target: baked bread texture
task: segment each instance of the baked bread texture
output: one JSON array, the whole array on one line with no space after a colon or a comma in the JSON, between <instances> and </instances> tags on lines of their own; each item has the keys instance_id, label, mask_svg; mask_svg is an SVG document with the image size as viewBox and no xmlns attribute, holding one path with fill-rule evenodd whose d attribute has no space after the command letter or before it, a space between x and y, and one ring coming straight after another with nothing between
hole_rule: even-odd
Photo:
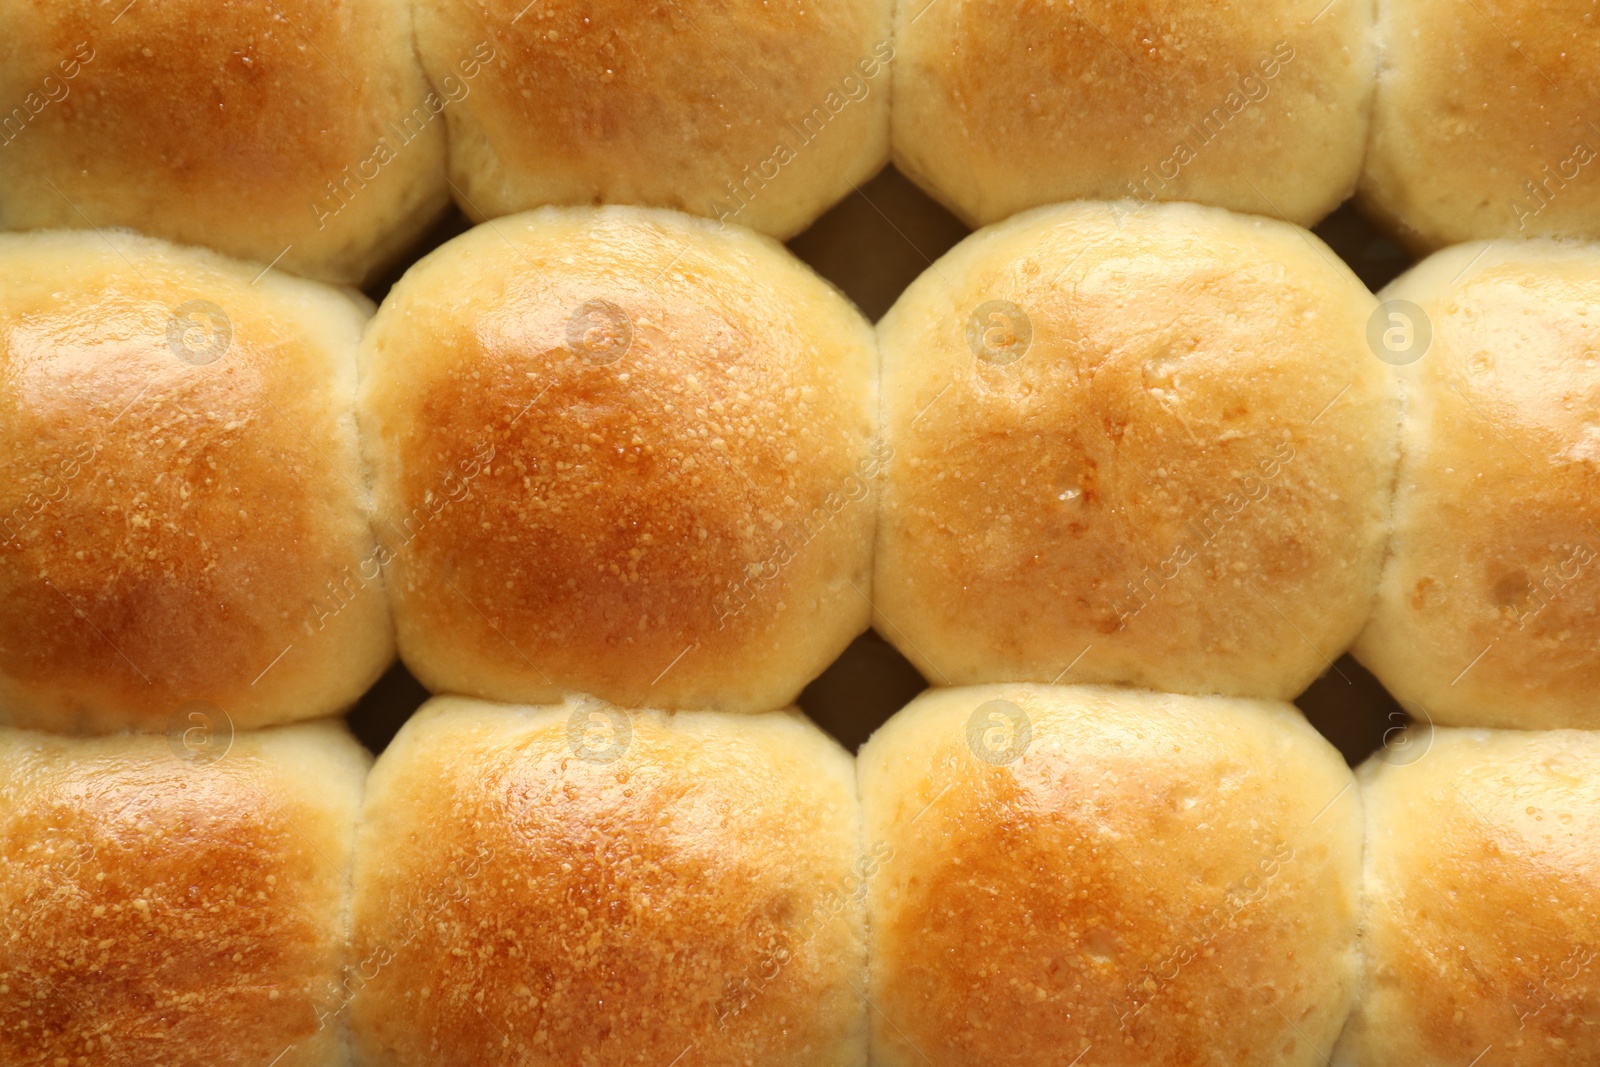
<instances>
[{"instance_id":1,"label":"baked bread texture","mask_svg":"<svg viewBox=\"0 0 1600 1067\"><path fill-rule=\"evenodd\" d=\"M9 1064L275 1064L279 1067L323 1067L347 1062L339 1020L331 1014L346 961L350 863L363 782L370 759L341 726L327 722L232 734L224 721L197 712L186 738L139 735L73 739L0 727L0 1061Z\"/></svg>"},{"instance_id":2,"label":"baked bread texture","mask_svg":"<svg viewBox=\"0 0 1600 1067\"><path fill-rule=\"evenodd\" d=\"M1600 239L1600 139L1600 39L1592 6L1584 0L1474 6L1448 0L1378 0L1380 55L1371 134L1357 197L1365 210L1390 226L1402 242L1418 253L1474 239L1548 237Z\"/></svg>"},{"instance_id":3,"label":"baked bread texture","mask_svg":"<svg viewBox=\"0 0 1600 1067\"><path fill-rule=\"evenodd\" d=\"M353 911L356 964L349 1009L357 1064L480 1065L508 1055L530 1067L695 1062L820 1067L864 1067L866 1052L864 881L872 872L863 853L851 758L795 712L746 716L625 710L583 696L555 706L517 707L438 697L411 719L375 766L362 822Z\"/></svg>"},{"instance_id":4,"label":"baked bread texture","mask_svg":"<svg viewBox=\"0 0 1600 1067\"><path fill-rule=\"evenodd\" d=\"M1600 727L1600 593L1600 422L1600 246L1548 241L1467 244L1437 253L1381 293L1388 331L1409 346L1400 367L1405 411L1393 541L1375 610L1355 650L1358 657L1418 719L1446 725L1537 728Z\"/></svg>"},{"instance_id":5,"label":"baked bread texture","mask_svg":"<svg viewBox=\"0 0 1600 1067\"><path fill-rule=\"evenodd\" d=\"M429 87L415 52L407 0L231 0L226 4L197 0L3 0L0 4L0 106L11 109L0 116L0 229L127 227L328 281L359 283L402 253L446 206L444 109L450 97Z\"/></svg>"},{"instance_id":6,"label":"baked bread texture","mask_svg":"<svg viewBox=\"0 0 1600 1067\"><path fill-rule=\"evenodd\" d=\"M1188 200L1312 225L1348 197L1355 186L1366 142L1374 63L1373 5L1369 2L1311 4L1290 0L1249 3L1166 0L1144 4L1058 4L1049 0L909 0L898 6L892 139L896 165L971 225L988 225L1026 208L1075 199Z\"/></svg>"},{"instance_id":7,"label":"baked bread texture","mask_svg":"<svg viewBox=\"0 0 1600 1067\"><path fill-rule=\"evenodd\" d=\"M1586 1063L1600 1058L1600 1039L1592 1022L1600 1008L1600 981L1595 967L1600 920L1600 735L1585 730L1503 731L1442 728L1422 731L1405 746L1403 759L1384 752L1359 770L1367 815L1363 935L1364 977L1360 1001L1334 1061L1344 1067L1442 1067L1474 1061L1520 1067Z\"/></svg>"},{"instance_id":8,"label":"baked bread texture","mask_svg":"<svg viewBox=\"0 0 1600 1067\"><path fill-rule=\"evenodd\" d=\"M361 298L215 255L121 232L62 231L0 236L0 722L65 732L160 731L185 703L209 701L243 729L330 714L353 703L392 661L394 645L370 521L353 415L357 345L370 309Z\"/></svg>"},{"instance_id":9,"label":"baked bread texture","mask_svg":"<svg viewBox=\"0 0 1600 1067\"><path fill-rule=\"evenodd\" d=\"M890 1067L930 1062L1026 1067L1044 1063L1294 1065L1323 1064L1350 1007L1358 978L1356 938L1360 898L1361 811L1352 775L1335 750L1288 704L1175 696L1114 688L1001 685L928 691L897 714L862 748L858 761L866 840L887 856L868 888L873 1064Z\"/></svg>"},{"instance_id":10,"label":"baked bread texture","mask_svg":"<svg viewBox=\"0 0 1600 1067\"><path fill-rule=\"evenodd\" d=\"M936 685L1008 681L1122 683L1175 692L1290 698L1323 673L1356 636L1370 611L1386 541L1398 412L1392 368L1374 356L1363 337L1376 300L1315 236L1286 224L1188 204L1138 205L1074 203L1026 213L969 237L919 277L881 322L885 437L893 458L884 486L875 575L876 626Z\"/></svg>"},{"instance_id":11,"label":"baked bread texture","mask_svg":"<svg viewBox=\"0 0 1600 1067\"><path fill-rule=\"evenodd\" d=\"M448 110L451 179L460 206L476 221L550 204L629 203L680 209L786 238L798 232L888 161L890 65L895 56L888 0L792 0L734 5L698 0L643 4L630 0L443 0L416 5L418 51L437 85L483 51L489 55L466 96Z\"/></svg>"},{"instance_id":12,"label":"baked bread texture","mask_svg":"<svg viewBox=\"0 0 1600 1067\"><path fill-rule=\"evenodd\" d=\"M886 463L875 442L876 372L872 330L848 302L772 241L741 229L658 209L548 209L487 223L425 257L397 286L364 338L361 414L377 487L378 534L392 563L390 586L403 658L429 689L507 700L556 702L566 692L586 692L629 706L747 711L782 708L867 625L876 482Z\"/></svg>"}]
</instances>

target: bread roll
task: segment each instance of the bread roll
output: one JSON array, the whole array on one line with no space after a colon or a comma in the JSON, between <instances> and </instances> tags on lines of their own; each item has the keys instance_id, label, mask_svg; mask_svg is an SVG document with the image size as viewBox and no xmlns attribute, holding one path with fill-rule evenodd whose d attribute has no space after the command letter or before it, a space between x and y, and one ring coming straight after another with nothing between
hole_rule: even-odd
<instances>
[{"instance_id":1,"label":"bread roll","mask_svg":"<svg viewBox=\"0 0 1600 1067\"><path fill-rule=\"evenodd\" d=\"M419 52L435 83L456 74L482 50L492 54L464 99L448 111L451 178L461 207L476 221L548 204L638 203L686 210L785 237L798 232L888 160L889 64L894 58L889 0L822 0L732 5L696 0L647 5L621 0L431 0L416 7Z\"/></svg>"},{"instance_id":2,"label":"bread roll","mask_svg":"<svg viewBox=\"0 0 1600 1067\"><path fill-rule=\"evenodd\" d=\"M1556 236L1600 238L1600 52L1594 7L1586 0L1551 0L1537 4L1474 5L1448 0L1380 0L1378 26L1381 58L1374 100L1372 134L1358 193L1365 210L1391 225L1402 242L1418 252L1480 238Z\"/></svg>"},{"instance_id":3,"label":"bread roll","mask_svg":"<svg viewBox=\"0 0 1600 1067\"><path fill-rule=\"evenodd\" d=\"M129 2L0 0L0 220L6 229L126 226L325 280L358 283L403 251L447 204L443 110L450 98L430 90L414 52L409 4L403 0L348 0L335 4L298 0L141 0Z\"/></svg>"},{"instance_id":4,"label":"bread roll","mask_svg":"<svg viewBox=\"0 0 1600 1067\"><path fill-rule=\"evenodd\" d=\"M451 242L416 265L394 289L365 339L361 410L377 480L379 531L394 562L391 586L403 658L430 690L549 703L574 690L632 706L758 711L784 706L866 627L875 481L883 462L874 442L875 354L870 327L843 298L775 244L745 231L655 209L546 209L485 225Z\"/></svg>"},{"instance_id":5,"label":"bread roll","mask_svg":"<svg viewBox=\"0 0 1600 1067\"><path fill-rule=\"evenodd\" d=\"M859 772L868 852L886 855L868 891L872 1061L880 1067L933 1063L1025 1067L1046 1063L1322 1065L1356 992L1361 806L1348 768L1293 707L1275 703L1175 696L1109 688L1007 685L930 691L889 720L860 751Z\"/></svg>"},{"instance_id":6,"label":"bread roll","mask_svg":"<svg viewBox=\"0 0 1600 1067\"><path fill-rule=\"evenodd\" d=\"M393 658L393 639L374 548L353 417L356 347L370 308L340 292L202 252L120 232L77 231L0 236L0 722L59 731L159 730L190 700L214 703L241 729L324 715L354 702Z\"/></svg>"},{"instance_id":7,"label":"bread roll","mask_svg":"<svg viewBox=\"0 0 1600 1067\"><path fill-rule=\"evenodd\" d=\"M1289 225L1188 205L1137 206L1124 202L1043 208L973 235L918 278L880 323L886 436L894 460L884 487L874 594L879 628L937 685L1013 680L1126 683L1167 691L1289 698L1329 667L1366 620L1381 564L1398 418L1391 374L1362 339L1375 300L1318 239Z\"/></svg>"},{"instance_id":8,"label":"bread roll","mask_svg":"<svg viewBox=\"0 0 1600 1067\"><path fill-rule=\"evenodd\" d=\"M530 1067L688 1062L865 1067L863 881L872 871L862 852L851 757L795 712L736 717L707 713L627 712L585 696L551 707L496 706L462 698L436 698L409 721L376 766L364 809L355 885L351 1021L357 1062L397 1066L482 1064L508 1057Z\"/></svg>"},{"instance_id":9,"label":"bread roll","mask_svg":"<svg viewBox=\"0 0 1600 1067\"><path fill-rule=\"evenodd\" d=\"M1422 734L1402 761L1370 760L1360 771L1367 821L1363 939L1365 962L1362 995L1335 1062L1352 1067L1459 1067L1473 1062L1520 1067L1600 1061L1600 1037L1594 1025L1600 998L1600 735L1570 730L1535 732L1441 729Z\"/></svg>"},{"instance_id":10,"label":"bread roll","mask_svg":"<svg viewBox=\"0 0 1600 1067\"><path fill-rule=\"evenodd\" d=\"M9 1064L273 1064L277 1067L322 1067L346 1062L342 1032L329 1011L345 961L349 869L362 788L369 758L339 725L321 723L213 738L213 745L189 749L156 735L71 739L0 728L0 1061Z\"/></svg>"},{"instance_id":11,"label":"bread roll","mask_svg":"<svg viewBox=\"0 0 1600 1067\"><path fill-rule=\"evenodd\" d=\"M1393 543L1374 613L1355 652L1396 697L1439 724L1541 728L1567 726L1600 727L1600 592L1600 374L1600 247L1542 241L1466 245L1440 252L1399 279L1381 294L1396 339L1411 338L1402 368L1405 413Z\"/></svg>"},{"instance_id":12,"label":"bread roll","mask_svg":"<svg viewBox=\"0 0 1600 1067\"><path fill-rule=\"evenodd\" d=\"M1027 207L1073 199L1191 200L1312 225L1350 195L1359 173L1365 141L1374 62L1373 9L1369 2L1309 4L1296 0L1251 3L1168 0L1152 4L1057 4L1050 0L911 0L898 6L892 142L897 166L973 226L993 223Z\"/></svg>"}]
</instances>

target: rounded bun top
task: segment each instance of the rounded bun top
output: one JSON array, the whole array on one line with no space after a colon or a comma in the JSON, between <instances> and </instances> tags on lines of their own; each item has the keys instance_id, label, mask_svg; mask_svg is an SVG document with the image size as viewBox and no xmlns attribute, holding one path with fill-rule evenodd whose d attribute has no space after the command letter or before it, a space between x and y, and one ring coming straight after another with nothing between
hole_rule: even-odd
<instances>
[{"instance_id":1,"label":"rounded bun top","mask_svg":"<svg viewBox=\"0 0 1600 1067\"><path fill-rule=\"evenodd\" d=\"M1363 340L1374 298L1317 238L1291 225L1187 204L1145 205L1074 203L1028 212L970 237L916 280L880 323L885 421L896 470L885 489L874 597L888 634L931 680L944 684L1025 679L1115 682L1173 691L1288 698L1302 690L1351 641L1366 618L1382 561L1398 414L1391 375Z\"/></svg>"},{"instance_id":2,"label":"rounded bun top","mask_svg":"<svg viewBox=\"0 0 1600 1067\"><path fill-rule=\"evenodd\" d=\"M186 762L160 737L59 738L0 729L0 986L0 1061L8 1063L112 1062L201 1064L245 1061L313 1067L339 1059L338 1030L320 1028L312 1005L327 997L344 961L348 871L362 784L370 759L340 725L320 723L239 734L220 758Z\"/></svg>"},{"instance_id":3,"label":"rounded bun top","mask_svg":"<svg viewBox=\"0 0 1600 1067\"><path fill-rule=\"evenodd\" d=\"M359 1050L398 1065L435 1063L435 1048L450 1048L459 1062L483 1062L510 1048L531 1063L669 1063L690 1045L709 1062L858 1067L863 1063L863 918L859 893L859 824L850 757L798 715L625 712L587 697L536 709L441 697L417 712L385 752L370 781L355 879L354 935L359 969L367 977L350 1005Z\"/></svg>"},{"instance_id":4,"label":"rounded bun top","mask_svg":"<svg viewBox=\"0 0 1600 1067\"><path fill-rule=\"evenodd\" d=\"M382 591L371 588L342 608L332 583L342 583L372 550L352 413L357 345L368 308L337 291L202 252L124 233L69 232L0 237L0 719L48 729L163 729L171 713L189 701L211 702L242 728L327 714L355 700L393 655Z\"/></svg>"},{"instance_id":5,"label":"rounded bun top","mask_svg":"<svg viewBox=\"0 0 1600 1067\"><path fill-rule=\"evenodd\" d=\"M866 841L887 841L894 853L872 884L870 901L873 1001L886 1022L875 1026L874 1062L898 1067L924 1061L1021 1065L1069 1061L1090 1046L1098 1063L1175 1063L1202 1048L1218 1063L1320 1064L1354 994L1361 829L1360 802L1344 762L1294 709L1282 704L1090 687L999 685L929 691L895 716L863 747L858 758Z\"/></svg>"},{"instance_id":6,"label":"rounded bun top","mask_svg":"<svg viewBox=\"0 0 1600 1067\"><path fill-rule=\"evenodd\" d=\"M378 481L379 536L392 548L402 653L425 685L502 699L549 700L570 689L633 705L765 710L788 701L865 626L872 515L870 491L874 353L870 327L838 294L770 240L669 211L608 208L545 210L491 222L448 244L411 269L381 310L366 338L362 411Z\"/></svg>"},{"instance_id":7,"label":"rounded bun top","mask_svg":"<svg viewBox=\"0 0 1600 1067\"><path fill-rule=\"evenodd\" d=\"M1558 236L1600 239L1600 132L1593 122L1600 105L1600 39L1589 0L1554 0L1536 5L1504 5L1488 13L1447 0L1408 0L1377 5L1383 61L1379 67L1371 140L1359 191L1367 209L1392 222L1401 241L1419 251L1476 238Z\"/></svg>"},{"instance_id":8,"label":"rounded bun top","mask_svg":"<svg viewBox=\"0 0 1600 1067\"><path fill-rule=\"evenodd\" d=\"M1336 4L1318 14L1296 0L1245 3L1166 0L1156 4L1098 4L1092 12L1043 0L916 0L899 6L893 128L895 162L965 219L978 226L1040 204L1076 199L1190 200L1312 224L1349 196L1359 174L1374 65L1371 4Z\"/></svg>"},{"instance_id":9,"label":"rounded bun top","mask_svg":"<svg viewBox=\"0 0 1600 1067\"><path fill-rule=\"evenodd\" d=\"M546 204L643 203L726 219L783 237L797 232L881 166L887 155L891 6L884 0L801 0L729 5L693 0L651 5L620 0L450 0L418 6L419 51L436 82L481 44L495 54L459 105L450 108L452 173L464 209L477 220Z\"/></svg>"},{"instance_id":10,"label":"rounded bun top","mask_svg":"<svg viewBox=\"0 0 1600 1067\"><path fill-rule=\"evenodd\" d=\"M1546 241L1472 243L1440 252L1392 283L1381 296L1429 336L1426 351L1401 369L1406 408L1394 541L1376 610L1357 652L1394 694L1442 724L1520 727L1600 726L1595 694L1600 687L1600 604L1589 591L1600 557L1600 378L1600 246Z\"/></svg>"},{"instance_id":11,"label":"rounded bun top","mask_svg":"<svg viewBox=\"0 0 1600 1067\"><path fill-rule=\"evenodd\" d=\"M1361 1063L1467 1064L1491 1045L1496 1059L1520 1067L1559 1062L1585 1062L1600 1054L1600 1041L1589 1022L1600 997L1600 905L1600 735L1588 730L1510 731L1439 729L1421 735L1403 762L1369 761L1360 773L1368 814L1366 953L1372 968L1348 1037Z\"/></svg>"},{"instance_id":12,"label":"rounded bun top","mask_svg":"<svg viewBox=\"0 0 1600 1067\"><path fill-rule=\"evenodd\" d=\"M76 0L48 4L0 0L0 101L29 101L27 121L0 134L0 173L7 191L0 199L0 219L8 228L126 226L327 280L356 283L405 246L428 216L446 206L443 123L426 110L427 85L413 49L409 5L395 0L349 0L336 4L288 0L140 0L135 5Z\"/></svg>"}]
</instances>

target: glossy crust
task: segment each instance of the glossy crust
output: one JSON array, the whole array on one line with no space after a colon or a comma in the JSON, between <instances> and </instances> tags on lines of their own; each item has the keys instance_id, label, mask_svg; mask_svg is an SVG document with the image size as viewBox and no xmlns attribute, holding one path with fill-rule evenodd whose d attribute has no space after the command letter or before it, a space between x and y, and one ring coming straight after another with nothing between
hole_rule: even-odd
<instances>
[{"instance_id":1,"label":"glossy crust","mask_svg":"<svg viewBox=\"0 0 1600 1067\"><path fill-rule=\"evenodd\" d=\"M632 706L762 711L785 705L866 626L875 484L883 462L874 445L875 363L871 328L840 295L766 238L663 210L547 209L486 224L441 248L407 272L364 339L361 411L378 487L379 534L394 562L390 583L403 657L428 688L508 700L553 701L574 690Z\"/></svg>"},{"instance_id":2,"label":"glossy crust","mask_svg":"<svg viewBox=\"0 0 1600 1067\"><path fill-rule=\"evenodd\" d=\"M0 721L58 731L162 730L180 706L195 700L216 704L241 729L329 714L355 701L393 659L393 638L376 563L354 425L355 351L368 308L335 290L260 269L119 231L0 235Z\"/></svg>"},{"instance_id":3,"label":"glossy crust","mask_svg":"<svg viewBox=\"0 0 1600 1067\"><path fill-rule=\"evenodd\" d=\"M202 1067L224 1064L323 1067L346 1062L341 1033L318 1022L345 962L349 868L363 781L370 759L340 726L325 723L219 737L205 759L179 758L187 750L159 736L71 739L0 728L0 1061L9 1064L155 1064Z\"/></svg>"},{"instance_id":4,"label":"glossy crust","mask_svg":"<svg viewBox=\"0 0 1600 1067\"><path fill-rule=\"evenodd\" d=\"M914 283L881 322L885 433L894 458L884 491L875 580L876 625L937 685L1009 680L1128 683L1166 691L1289 698L1323 672L1356 635L1370 609L1385 540L1398 414L1390 369L1369 352L1363 336L1374 298L1316 237L1285 224L1189 205L1136 206L1126 203L1069 205L1030 212L968 238Z\"/></svg>"},{"instance_id":5,"label":"glossy crust","mask_svg":"<svg viewBox=\"0 0 1600 1067\"><path fill-rule=\"evenodd\" d=\"M406 724L374 770L362 826L353 915L358 963L350 980L355 1062L403 1067L483 1064L509 1055L528 1066L670 1064L692 1047L695 1063L864 1067L866 1050L865 964L859 815L850 757L795 712L737 718L709 713L624 712L589 698L535 709L440 697Z\"/></svg>"},{"instance_id":6,"label":"glossy crust","mask_svg":"<svg viewBox=\"0 0 1600 1067\"><path fill-rule=\"evenodd\" d=\"M1405 410L1393 545L1374 614L1355 653L1418 718L1451 725L1539 728L1600 726L1600 476L1600 247L1544 242L1463 245L1437 254L1392 284L1382 296L1419 306L1431 324L1432 343L1421 359L1402 368Z\"/></svg>"},{"instance_id":7,"label":"glossy crust","mask_svg":"<svg viewBox=\"0 0 1600 1067\"><path fill-rule=\"evenodd\" d=\"M1404 759L1392 764L1375 757L1359 772L1367 810L1366 913L1363 923L1365 972L1361 1001L1335 1061L1355 1067L1459 1067L1474 1061L1524 1067L1595 1062L1600 1056L1600 1039L1593 1024L1600 1005L1600 735L1570 730L1539 732L1438 729L1415 738Z\"/></svg>"},{"instance_id":8,"label":"glossy crust","mask_svg":"<svg viewBox=\"0 0 1600 1067\"><path fill-rule=\"evenodd\" d=\"M909 0L898 7L892 140L895 164L972 225L990 224L1025 208L1072 199L1190 200L1312 224L1342 202L1354 188L1366 139L1374 57L1372 0L1342 0L1321 10L1296 0L1202 2L1186 0L1060 4L1047 0Z\"/></svg>"},{"instance_id":9,"label":"glossy crust","mask_svg":"<svg viewBox=\"0 0 1600 1067\"><path fill-rule=\"evenodd\" d=\"M1365 210L1388 222L1403 242L1418 252L1476 238L1553 236L1600 238L1600 15L1588 0L1544 0L1536 5L1496 1L1464 5L1454 0L1379 0L1379 35L1381 55L1370 142L1358 193Z\"/></svg>"},{"instance_id":10,"label":"glossy crust","mask_svg":"<svg viewBox=\"0 0 1600 1067\"><path fill-rule=\"evenodd\" d=\"M860 751L859 770L867 842L888 853L868 895L874 1064L889 1067L926 1063L1027 1067L1045 1063L1270 1065L1322 1064L1356 992L1361 813L1352 777L1338 755L1292 707L1274 703L1174 696L1108 688L1013 685L930 691L892 718Z\"/></svg>"},{"instance_id":11,"label":"glossy crust","mask_svg":"<svg viewBox=\"0 0 1600 1067\"><path fill-rule=\"evenodd\" d=\"M417 4L418 48L436 85L461 76L481 51L494 53L461 102L448 111L452 181L464 211L477 220L548 204L637 203L674 208L745 225L785 238L797 232L887 162L891 45L890 4L885 0L790 0L732 5L706 0L449 0Z\"/></svg>"},{"instance_id":12,"label":"glossy crust","mask_svg":"<svg viewBox=\"0 0 1600 1067\"><path fill-rule=\"evenodd\" d=\"M403 0L231 0L227 3L183 0L0 0L0 106L11 109L0 120L0 228L126 226L326 280L357 283L403 251L446 205L443 99L430 91L413 48L409 5Z\"/></svg>"}]
</instances>

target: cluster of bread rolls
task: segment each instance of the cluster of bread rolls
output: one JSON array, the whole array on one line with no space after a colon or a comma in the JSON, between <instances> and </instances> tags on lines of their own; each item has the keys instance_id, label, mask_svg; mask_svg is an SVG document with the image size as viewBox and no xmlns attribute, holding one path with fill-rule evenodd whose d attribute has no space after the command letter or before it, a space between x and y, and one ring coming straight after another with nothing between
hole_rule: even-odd
<instances>
[{"instance_id":1,"label":"cluster of bread rolls","mask_svg":"<svg viewBox=\"0 0 1600 1067\"><path fill-rule=\"evenodd\" d=\"M1414 250L1475 238L1600 235L1599 40L1587 0L1480 10L1453 0L1278 0L1252 5L1174 0L1156 6L974 0L812 0L737 6L690 0L643 5L616 0L352 0L334 7L308 0L241 0L218 7L195 0L0 2L0 228L127 226L337 282L368 279L410 246L452 197L476 221L548 204L635 203L670 207L789 237L890 159L970 224L989 224L1020 210L1067 199L1191 200L1312 225L1354 192Z\"/></svg>"},{"instance_id":2,"label":"cluster of bread rolls","mask_svg":"<svg viewBox=\"0 0 1600 1067\"><path fill-rule=\"evenodd\" d=\"M1600 40L1583 3L1506 10L1423 0L1085 6L960 0L787 3L304 0L0 0L0 230L0 279L0 1064L597 1065L1548 1065L1600 1058L1600 576L1600 244L1595 109ZM980 231L930 266L877 327L779 245L890 159ZM933 684L851 756L792 707L802 688L873 625ZM1354 775L1288 701L1352 649L1412 715ZM1353 192L1410 248L1437 252L1376 296L1306 229ZM336 721L398 655L435 696L374 762ZM400 260L454 199L480 225L417 261L379 305L351 290Z\"/></svg>"}]
</instances>

